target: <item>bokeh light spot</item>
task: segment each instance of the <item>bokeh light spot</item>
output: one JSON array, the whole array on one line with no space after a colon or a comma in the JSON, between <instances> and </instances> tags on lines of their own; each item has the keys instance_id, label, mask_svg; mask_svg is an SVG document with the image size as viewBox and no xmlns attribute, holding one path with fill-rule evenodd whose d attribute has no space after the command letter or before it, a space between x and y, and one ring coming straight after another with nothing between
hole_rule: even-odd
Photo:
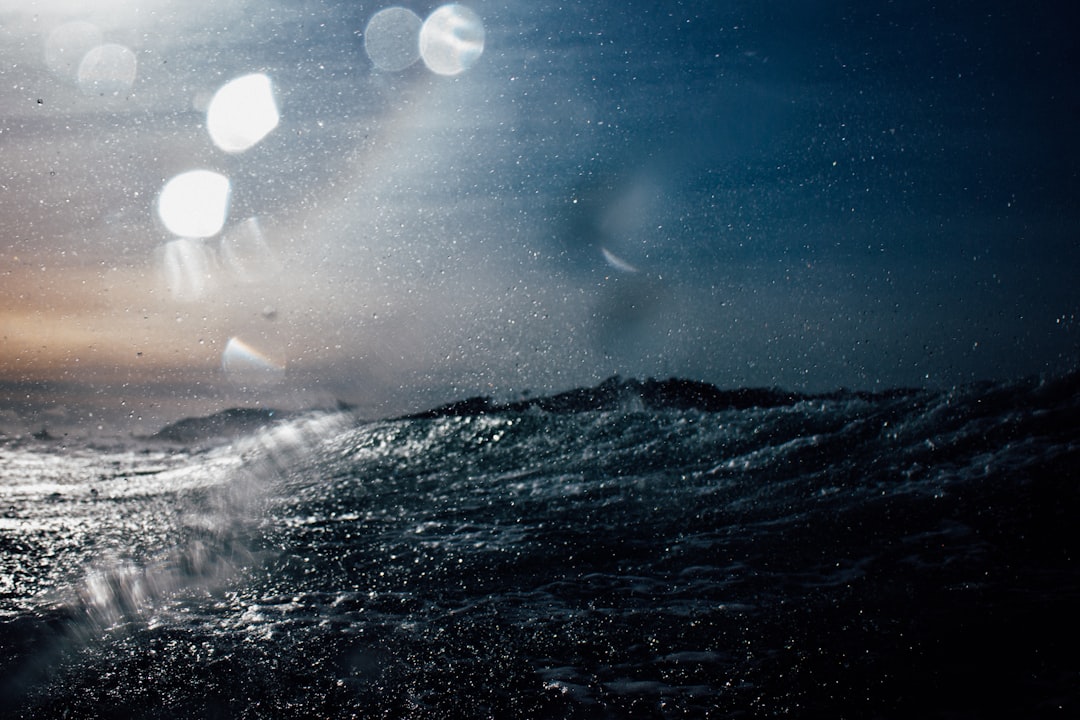
<instances>
[{"instance_id":1,"label":"bokeh light spot","mask_svg":"<svg viewBox=\"0 0 1080 720\"><path fill-rule=\"evenodd\" d=\"M370 20L364 31L364 49L374 65L382 71L400 71L412 65L420 58L419 39L422 21L418 15L410 10L400 7L390 7L377 12Z\"/></svg>"},{"instance_id":2,"label":"bokeh light spot","mask_svg":"<svg viewBox=\"0 0 1080 720\"><path fill-rule=\"evenodd\" d=\"M137 62L134 52L122 45L110 43L94 47L86 53L79 65L77 76L79 85L85 92L93 94L120 94L130 89L136 80Z\"/></svg>"},{"instance_id":3,"label":"bokeh light spot","mask_svg":"<svg viewBox=\"0 0 1080 720\"><path fill-rule=\"evenodd\" d=\"M231 381L243 385L264 385L280 383L284 378L285 364L274 359L255 347L237 337L231 337L227 343L222 355L222 368Z\"/></svg>"},{"instance_id":4,"label":"bokeh light spot","mask_svg":"<svg viewBox=\"0 0 1080 720\"><path fill-rule=\"evenodd\" d=\"M213 142L221 150L231 153L243 152L258 143L278 125L280 117L274 97L271 79L264 74L256 73L236 78L221 87L210 101L207 111L207 128Z\"/></svg>"},{"instance_id":5,"label":"bokeh light spot","mask_svg":"<svg viewBox=\"0 0 1080 720\"><path fill-rule=\"evenodd\" d=\"M468 69L478 60L484 49L485 33L482 21L477 14L468 8L458 4L448 4L436 9L423 24L420 34L420 54L429 69L440 75L456 75Z\"/></svg>"},{"instance_id":6,"label":"bokeh light spot","mask_svg":"<svg viewBox=\"0 0 1080 720\"><path fill-rule=\"evenodd\" d=\"M223 228L227 215L231 188L229 180L221 174L206 170L194 170L179 174L166 183L158 197L158 213L166 228L175 235L187 238L206 238L217 234Z\"/></svg>"}]
</instances>

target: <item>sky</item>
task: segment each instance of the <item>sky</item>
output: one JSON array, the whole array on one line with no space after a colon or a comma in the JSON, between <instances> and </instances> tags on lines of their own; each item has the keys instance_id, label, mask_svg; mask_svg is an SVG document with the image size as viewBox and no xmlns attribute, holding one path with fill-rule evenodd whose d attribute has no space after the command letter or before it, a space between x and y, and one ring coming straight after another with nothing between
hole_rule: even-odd
<instances>
[{"instance_id":1,"label":"sky","mask_svg":"<svg viewBox=\"0 0 1080 720\"><path fill-rule=\"evenodd\" d=\"M1072 27L1048 8L1022 2L546 2L389 3L322 0L0 0L0 431L54 427L150 430L180 417L241 405L300 408L347 402L369 417L384 417L479 393L503 399L597 383L608 377L687 377L727 387L771 386L810 391L955 384L1070 371L1080 360L1078 209L1080 143L1072 131L1080 105Z\"/></svg>"}]
</instances>

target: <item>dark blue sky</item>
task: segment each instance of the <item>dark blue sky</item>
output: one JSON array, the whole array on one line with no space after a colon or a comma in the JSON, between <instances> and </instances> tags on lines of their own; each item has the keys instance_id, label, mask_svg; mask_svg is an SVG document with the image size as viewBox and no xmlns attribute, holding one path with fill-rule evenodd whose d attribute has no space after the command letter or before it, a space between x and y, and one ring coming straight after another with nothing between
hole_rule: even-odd
<instances>
[{"instance_id":1,"label":"dark blue sky","mask_svg":"<svg viewBox=\"0 0 1080 720\"><path fill-rule=\"evenodd\" d=\"M419 63L401 72L379 71L364 52L365 23L388 4L347 2L115 2L84 10L53 0L31 12L0 4L0 102L1 317L0 384L9 422L30 415L78 424L94 408L149 424L226 404L309 404L343 398L376 416L480 392L503 396L589 384L610 376L685 376L726 386L776 385L797 389L951 384L1075 368L1078 357L1077 139L1076 46L1069 18L1033 4L957 2L466 3L484 22L485 48L477 63L455 77L438 76ZM253 71L271 78L281 123L250 151L231 155L214 148L205 130L208 99L228 80ZM179 245L155 214L155 199L170 176L195 168L220 172L232 183L228 218L220 235ZM95 27L101 42L122 45L139 64L136 80L117 94L93 92L55 62L56 28L75 22ZM229 273L230 243L245 242L254 217L260 230L259 272ZM267 378L229 376L230 338L271 369ZM437 5L404 3L423 19Z\"/></svg>"}]
</instances>

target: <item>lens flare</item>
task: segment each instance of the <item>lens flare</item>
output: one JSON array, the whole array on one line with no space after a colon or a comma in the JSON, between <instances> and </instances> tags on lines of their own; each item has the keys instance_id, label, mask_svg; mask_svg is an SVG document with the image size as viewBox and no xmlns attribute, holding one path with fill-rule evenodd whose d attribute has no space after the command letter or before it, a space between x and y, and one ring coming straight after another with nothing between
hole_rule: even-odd
<instances>
[{"instance_id":1,"label":"lens flare","mask_svg":"<svg viewBox=\"0 0 1080 720\"><path fill-rule=\"evenodd\" d=\"M605 248L600 248L602 254L606 262L612 267L622 272L631 273L635 273L640 272L638 268Z\"/></svg>"},{"instance_id":2,"label":"lens flare","mask_svg":"<svg viewBox=\"0 0 1080 720\"><path fill-rule=\"evenodd\" d=\"M221 255L224 263L236 278L244 282L253 282L271 277L280 270L280 264L276 256L267 243L257 217L250 217L225 233L221 240Z\"/></svg>"},{"instance_id":3,"label":"lens flare","mask_svg":"<svg viewBox=\"0 0 1080 720\"><path fill-rule=\"evenodd\" d=\"M250 386L269 385L279 383L285 378L285 364L272 358L258 349L237 337L231 337L227 343L222 355L222 368L231 381L240 385Z\"/></svg>"},{"instance_id":4,"label":"lens flare","mask_svg":"<svg viewBox=\"0 0 1080 720\"><path fill-rule=\"evenodd\" d=\"M159 263L165 284L173 299L183 302L195 301L202 297L209 287L213 263L211 254L202 240L186 238L181 238L165 244L161 252Z\"/></svg>"}]
</instances>

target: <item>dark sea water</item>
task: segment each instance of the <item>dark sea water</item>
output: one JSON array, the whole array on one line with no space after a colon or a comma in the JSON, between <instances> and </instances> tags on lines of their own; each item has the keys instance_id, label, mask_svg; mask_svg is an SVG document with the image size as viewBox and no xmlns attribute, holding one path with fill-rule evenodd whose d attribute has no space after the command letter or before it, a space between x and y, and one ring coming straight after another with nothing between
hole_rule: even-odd
<instances>
[{"instance_id":1,"label":"dark sea water","mask_svg":"<svg viewBox=\"0 0 1080 720\"><path fill-rule=\"evenodd\" d=\"M95 445L9 439L0 449L0 716L18 718L449 718L788 717L873 718L1079 717L1080 665L1074 618L1080 605L1077 522L1080 505L1080 374L933 391L805 396L767 391L724 392L696 383L613 382L560 396L506 404L472 400L406 419L369 422L343 412L293 416L224 441L199 436L199 427L225 438L232 415L181 427L187 435Z\"/></svg>"}]
</instances>

